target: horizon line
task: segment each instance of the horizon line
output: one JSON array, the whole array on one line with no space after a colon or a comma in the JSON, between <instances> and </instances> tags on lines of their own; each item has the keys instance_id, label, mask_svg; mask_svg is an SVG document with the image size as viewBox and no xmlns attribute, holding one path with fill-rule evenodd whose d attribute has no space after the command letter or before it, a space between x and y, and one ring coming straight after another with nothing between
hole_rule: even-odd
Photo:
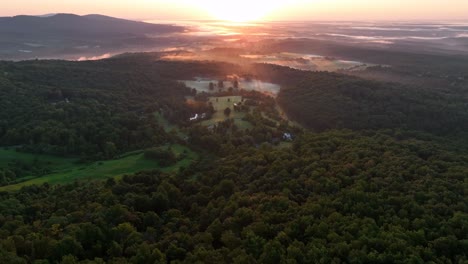
<instances>
[{"instance_id":1,"label":"horizon line","mask_svg":"<svg viewBox=\"0 0 468 264\"><path fill-rule=\"evenodd\" d=\"M26 16L39 17L43 18L52 17L58 15L72 15L81 16L98 15L128 20L134 20L132 21L151 23L147 21L181 21L204 22L226 22L236 24L263 23L261 22L278 22L282 23L301 22L430 22L434 23L439 22L468 22L468 18L455 18L439 19L441 18L433 19L426 18L424 19L420 18L408 19L390 19L386 18L380 19L343 19L345 20L337 19L316 19L318 20L308 19L285 20L277 19L279 20L271 19L260 19L241 22L232 21L228 20L216 19L194 19L174 18L170 19L154 18L132 18L115 16L104 14L97 13L81 14L65 12L61 12L57 13L33 14L0 15L0 17L7 18L12 18L20 16Z\"/></svg>"}]
</instances>

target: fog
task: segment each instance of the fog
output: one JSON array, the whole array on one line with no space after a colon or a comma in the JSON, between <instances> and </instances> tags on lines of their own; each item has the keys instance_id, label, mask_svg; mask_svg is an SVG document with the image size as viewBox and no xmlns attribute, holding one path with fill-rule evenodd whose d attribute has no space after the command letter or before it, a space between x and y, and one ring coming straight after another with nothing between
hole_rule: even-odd
<instances>
[{"instance_id":1,"label":"fog","mask_svg":"<svg viewBox=\"0 0 468 264\"><path fill-rule=\"evenodd\" d=\"M276 49L266 50L265 43L271 46L279 41L292 40L304 40L323 41L322 46L335 45L350 45L354 47L420 51L435 53L465 55L468 51L468 23L438 22L425 23L403 22L382 22L378 23L360 22L289 22L231 23L216 21L156 21L160 23L174 24L186 27L186 31L159 35L151 35L128 39L111 39L99 42L88 40L52 40L48 42L34 37L16 42L12 41L0 41L0 59L22 60L29 59L37 59L95 60L108 58L119 53L134 52L179 50L192 52L191 56L167 56L166 59L189 59L202 60L221 59L239 63L260 62L277 64L305 70L337 70L353 67L357 64L345 62L356 58L344 56L337 58L324 58L330 55L319 51L325 48L316 49L318 57L310 58L310 49ZM211 51L217 48L246 50L250 51L228 56L218 53L215 57ZM369 61L362 60L357 63L363 65L371 65Z\"/></svg>"}]
</instances>

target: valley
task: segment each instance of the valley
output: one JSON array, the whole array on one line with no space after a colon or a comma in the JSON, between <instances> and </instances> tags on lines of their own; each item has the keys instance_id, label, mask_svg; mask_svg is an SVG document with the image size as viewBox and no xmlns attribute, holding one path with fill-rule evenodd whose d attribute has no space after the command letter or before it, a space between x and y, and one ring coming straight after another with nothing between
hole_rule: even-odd
<instances>
[{"instance_id":1,"label":"valley","mask_svg":"<svg viewBox=\"0 0 468 264\"><path fill-rule=\"evenodd\" d=\"M282 21L234 22L203 20L140 22L98 15L53 14L45 16L17 16L0 18L0 263L37 264L66 263L74 264L219 263L463 263L467 261L468 191L468 85L467 24L463 22L376 21L372 22Z\"/></svg>"}]
</instances>

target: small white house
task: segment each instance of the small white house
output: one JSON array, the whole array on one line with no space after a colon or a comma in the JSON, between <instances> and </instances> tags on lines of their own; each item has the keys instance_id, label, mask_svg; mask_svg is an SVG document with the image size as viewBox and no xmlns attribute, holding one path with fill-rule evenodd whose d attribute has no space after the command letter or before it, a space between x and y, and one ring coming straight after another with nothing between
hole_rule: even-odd
<instances>
[{"instance_id":1,"label":"small white house","mask_svg":"<svg viewBox=\"0 0 468 264\"><path fill-rule=\"evenodd\" d=\"M202 115L196 114L188 120L192 121L196 121L200 119L205 119L207 116L207 114L205 113L200 114Z\"/></svg>"},{"instance_id":2,"label":"small white house","mask_svg":"<svg viewBox=\"0 0 468 264\"><path fill-rule=\"evenodd\" d=\"M199 115L197 114L195 114L195 116L190 118L190 121L194 121L198 120Z\"/></svg>"}]
</instances>

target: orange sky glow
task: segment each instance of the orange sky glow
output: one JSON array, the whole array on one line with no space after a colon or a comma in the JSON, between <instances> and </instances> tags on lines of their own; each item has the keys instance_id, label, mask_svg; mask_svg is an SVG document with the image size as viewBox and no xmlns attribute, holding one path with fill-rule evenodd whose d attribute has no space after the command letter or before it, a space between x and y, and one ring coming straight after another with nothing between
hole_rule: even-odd
<instances>
[{"instance_id":1,"label":"orange sky glow","mask_svg":"<svg viewBox=\"0 0 468 264\"><path fill-rule=\"evenodd\" d=\"M17 0L13 1L4 1L0 10L0 16L11 16L21 14L76 13L77 14L102 14L131 19L146 20L217 19L235 21L268 20L414 20L459 20L468 19L468 0L462 0L314 0L215 0L82 0Z\"/></svg>"}]
</instances>

